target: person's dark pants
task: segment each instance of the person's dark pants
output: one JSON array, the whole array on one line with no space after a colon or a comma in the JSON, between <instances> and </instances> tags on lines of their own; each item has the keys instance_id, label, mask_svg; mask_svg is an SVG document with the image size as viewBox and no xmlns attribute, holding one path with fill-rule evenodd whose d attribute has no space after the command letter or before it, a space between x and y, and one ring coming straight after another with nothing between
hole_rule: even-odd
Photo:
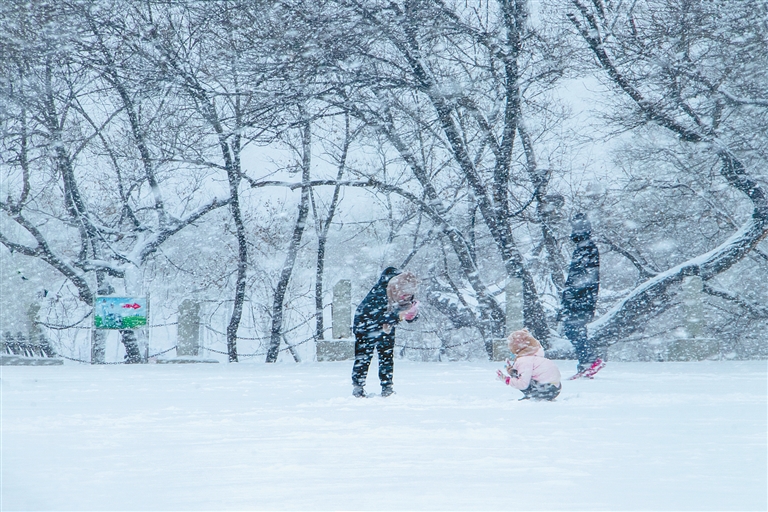
<instances>
[{"instance_id":1,"label":"person's dark pants","mask_svg":"<svg viewBox=\"0 0 768 512\"><path fill-rule=\"evenodd\" d=\"M593 344L588 340L586 322L570 322L566 321L564 324L564 334L570 341L574 347L578 358L578 370L582 371L590 367L591 365L598 357L597 351Z\"/></svg>"},{"instance_id":2,"label":"person's dark pants","mask_svg":"<svg viewBox=\"0 0 768 512\"><path fill-rule=\"evenodd\" d=\"M524 396L521 400L533 399L534 400L548 400L550 401L556 398L559 394L561 390L561 385L555 385L551 383L541 383L532 379L529 387L522 391Z\"/></svg>"},{"instance_id":3,"label":"person's dark pants","mask_svg":"<svg viewBox=\"0 0 768 512\"><path fill-rule=\"evenodd\" d=\"M394 361L393 357L395 336L394 338L394 328L391 333L387 334L382 331L378 332L373 336L368 333L357 333L355 347L355 362L353 367L352 382L354 386L364 386L366 381L367 376L374 349L378 351L379 367L379 377L382 388L391 388L393 383L393 371Z\"/></svg>"}]
</instances>

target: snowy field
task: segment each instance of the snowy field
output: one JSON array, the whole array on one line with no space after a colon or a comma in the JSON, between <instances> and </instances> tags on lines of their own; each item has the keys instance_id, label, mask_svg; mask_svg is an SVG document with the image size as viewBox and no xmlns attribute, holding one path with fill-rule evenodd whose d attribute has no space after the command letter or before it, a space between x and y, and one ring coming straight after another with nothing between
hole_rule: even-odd
<instances>
[{"instance_id":1,"label":"snowy field","mask_svg":"<svg viewBox=\"0 0 768 512\"><path fill-rule=\"evenodd\" d=\"M396 360L394 397L351 398L350 363L162 365L118 366L2 367L2 510L356 509L543 510L767 510L767 362L611 363L592 381L569 381L555 403L518 402L519 393L493 379L497 362L419 363ZM573 362L561 361L563 374L572 374ZM378 391L377 377L373 381L367 390Z\"/></svg>"}]
</instances>

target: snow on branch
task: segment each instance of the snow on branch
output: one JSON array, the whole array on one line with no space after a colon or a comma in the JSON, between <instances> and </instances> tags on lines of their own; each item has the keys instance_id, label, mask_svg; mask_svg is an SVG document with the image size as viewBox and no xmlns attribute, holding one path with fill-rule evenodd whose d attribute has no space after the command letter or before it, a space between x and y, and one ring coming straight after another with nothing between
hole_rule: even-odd
<instances>
[{"instance_id":1,"label":"snow on branch","mask_svg":"<svg viewBox=\"0 0 768 512\"><path fill-rule=\"evenodd\" d=\"M720 93L731 103L741 105L750 105L763 106L768 107L768 99L756 98L749 98L736 96L732 94L727 91L720 89Z\"/></svg>"},{"instance_id":2,"label":"snow on branch","mask_svg":"<svg viewBox=\"0 0 768 512\"><path fill-rule=\"evenodd\" d=\"M93 295L82 273L67 259L55 253L50 247L42 233L38 230L36 226L19 213L12 215L15 222L26 230L36 241L38 245L34 248L13 242L0 233L0 242L11 250L17 251L27 256L38 257L50 265L71 281L77 288L80 299L87 304L91 305L93 301Z\"/></svg>"},{"instance_id":3,"label":"snow on branch","mask_svg":"<svg viewBox=\"0 0 768 512\"><path fill-rule=\"evenodd\" d=\"M768 219L762 217L754 216L727 240L715 249L680 264L647 280L637 287L627 296L588 326L591 336L598 345L607 345L611 340L624 337L641 327L639 323L665 311L672 304L668 292L670 287L681 282L687 276L699 275L704 281L709 280L738 262L768 234Z\"/></svg>"},{"instance_id":4,"label":"snow on branch","mask_svg":"<svg viewBox=\"0 0 768 512\"><path fill-rule=\"evenodd\" d=\"M128 254L124 255L125 259L139 266L165 242L169 238L187 226L195 222L208 213L230 203L230 199L223 199L215 198L210 202L200 207L191 213L184 219L175 221L166 227L148 236L140 236L134 247Z\"/></svg>"},{"instance_id":5,"label":"snow on branch","mask_svg":"<svg viewBox=\"0 0 768 512\"><path fill-rule=\"evenodd\" d=\"M705 284L703 288L704 293L732 302L736 304L747 311L751 316L759 318L768 318L768 308L759 304L750 302L716 287L706 284Z\"/></svg>"},{"instance_id":6,"label":"snow on branch","mask_svg":"<svg viewBox=\"0 0 768 512\"><path fill-rule=\"evenodd\" d=\"M88 259L76 263L76 266L85 272L100 271L105 272L111 276L119 278L125 278L125 270L122 266L106 260Z\"/></svg>"}]
</instances>

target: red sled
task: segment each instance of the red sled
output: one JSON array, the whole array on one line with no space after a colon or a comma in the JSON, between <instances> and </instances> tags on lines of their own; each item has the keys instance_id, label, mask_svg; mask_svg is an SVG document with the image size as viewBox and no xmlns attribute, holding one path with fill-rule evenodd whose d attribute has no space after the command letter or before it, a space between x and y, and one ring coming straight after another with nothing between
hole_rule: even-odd
<instances>
[{"instance_id":1,"label":"red sled","mask_svg":"<svg viewBox=\"0 0 768 512\"><path fill-rule=\"evenodd\" d=\"M583 378L593 379L595 374L605 367L605 362L599 358L594 361L590 367L576 374L569 378L569 380L574 380L578 379Z\"/></svg>"}]
</instances>

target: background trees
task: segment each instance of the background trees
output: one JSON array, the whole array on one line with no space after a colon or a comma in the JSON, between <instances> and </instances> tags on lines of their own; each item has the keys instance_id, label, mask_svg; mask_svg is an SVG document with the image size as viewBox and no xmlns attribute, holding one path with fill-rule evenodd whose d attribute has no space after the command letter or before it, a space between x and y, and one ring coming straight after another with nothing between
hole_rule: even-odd
<instances>
[{"instance_id":1,"label":"background trees","mask_svg":"<svg viewBox=\"0 0 768 512\"><path fill-rule=\"evenodd\" d=\"M767 40L759 26L765 21L766 5L762 2L745 4L729 2L644 2L631 5L613 2L585 2L574 0L567 15L590 53L588 59L604 72L602 76L608 88L617 93L611 117L613 124L643 136L642 142L625 145L628 154L619 160L630 169L624 187L637 193L633 200L623 202L622 211L629 207L643 216L650 205L657 220L645 219L620 235L614 228L619 244L630 248L642 283L593 324L595 338L608 340L627 335L655 315L660 314L672 305L672 287L686 276L697 275L704 279L706 293L738 305L738 296L715 291L736 281L751 267L734 268L749 254L764 268L765 260L757 246L768 233L768 208L764 188L766 111L761 98L766 97L763 82ZM661 251L648 251L641 240L661 236L669 242Z\"/></svg>"},{"instance_id":2,"label":"background trees","mask_svg":"<svg viewBox=\"0 0 768 512\"><path fill-rule=\"evenodd\" d=\"M78 4L33 4L10 2L2 8L5 25L3 73L3 158L7 199L0 204L6 221L0 240L9 250L43 260L75 287L78 299L88 308L93 306L94 295L112 293L111 277L121 280L126 293L145 293L137 276L141 268L170 237L228 200L197 195L198 189L181 198L186 210L178 218L167 210L163 189L184 186L161 173L174 170L165 164L162 152L177 149L167 141L179 136L184 120L163 118L169 114L167 96L147 88L140 82L128 82L130 60L110 47L89 10ZM129 362L139 362L139 349L131 331L121 333ZM148 134L154 131L161 135L150 141Z\"/></svg>"},{"instance_id":3,"label":"background trees","mask_svg":"<svg viewBox=\"0 0 768 512\"><path fill-rule=\"evenodd\" d=\"M311 357L311 339L323 337L329 296L323 283L352 277L354 299L360 298L384 266L403 263L423 277L427 303L421 333L408 342L450 357L476 356L504 333L504 285L510 278L523 280L526 324L543 340L559 340L554 320L569 252L567 217L579 210L590 214L603 256L600 314L590 331L603 345L675 335L679 284L691 274L704 278L710 335L729 339L722 353L750 354L764 350L758 336L768 317L760 303L768 256L764 243L768 211L764 192L766 148L766 7L764 2L613 2L578 0L531 4L521 0L484 2L324 0L119 3L104 0L45 3L5 2L1 14L2 200L3 287L21 278L12 270L17 261L34 262L48 289L57 287L37 321L64 326L86 317L97 293L152 293L154 313L172 320L177 302L191 294L216 305L229 360L238 360L238 340L272 362L285 350ZM140 359L139 344L126 331L123 342L131 362Z\"/></svg>"}]
</instances>

